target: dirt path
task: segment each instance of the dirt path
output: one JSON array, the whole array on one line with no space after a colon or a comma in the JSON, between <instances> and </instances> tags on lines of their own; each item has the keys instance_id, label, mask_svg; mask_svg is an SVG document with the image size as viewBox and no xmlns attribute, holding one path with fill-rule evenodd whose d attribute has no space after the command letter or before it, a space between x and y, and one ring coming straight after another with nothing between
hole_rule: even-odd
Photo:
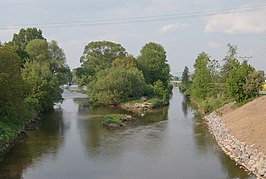
<instances>
[{"instance_id":1,"label":"dirt path","mask_svg":"<svg viewBox=\"0 0 266 179\"><path fill-rule=\"evenodd\" d=\"M231 132L231 134L241 141L245 142L246 144L253 145L254 143L254 148L256 148L260 151L266 154L266 96L262 96L243 106L234 110L229 110L225 109L221 111L223 113L222 118L223 122L226 126Z\"/></svg>"}]
</instances>

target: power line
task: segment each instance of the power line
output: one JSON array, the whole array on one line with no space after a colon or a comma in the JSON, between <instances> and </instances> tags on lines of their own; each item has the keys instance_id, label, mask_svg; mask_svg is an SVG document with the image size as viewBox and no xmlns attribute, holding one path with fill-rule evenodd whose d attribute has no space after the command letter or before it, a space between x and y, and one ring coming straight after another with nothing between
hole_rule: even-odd
<instances>
[{"instance_id":1,"label":"power line","mask_svg":"<svg viewBox=\"0 0 266 179\"><path fill-rule=\"evenodd\" d=\"M253 57L251 56L241 56L238 58L240 58L247 61Z\"/></svg>"},{"instance_id":2,"label":"power line","mask_svg":"<svg viewBox=\"0 0 266 179\"><path fill-rule=\"evenodd\" d=\"M101 25L110 25L121 24L138 23L147 22L160 21L178 19L190 18L202 16L209 16L219 14L232 12L236 12L241 13L249 11L255 11L261 9L266 8L266 4L258 4L260 5L249 6L237 8L231 8L216 10L205 11L187 12L183 13L169 14L153 16L143 16L137 17L121 18L103 19L84 21L61 22L50 23L34 24L28 24L6 25L0 25L0 29L14 28L18 28L26 26L37 26L41 28L50 28L71 27L80 27L84 26Z\"/></svg>"}]
</instances>

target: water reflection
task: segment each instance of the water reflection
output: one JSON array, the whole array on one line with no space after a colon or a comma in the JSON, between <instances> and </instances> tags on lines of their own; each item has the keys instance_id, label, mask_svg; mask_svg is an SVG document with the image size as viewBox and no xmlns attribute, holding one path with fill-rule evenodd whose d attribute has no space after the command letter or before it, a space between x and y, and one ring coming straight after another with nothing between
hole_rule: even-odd
<instances>
[{"instance_id":1,"label":"water reflection","mask_svg":"<svg viewBox=\"0 0 266 179\"><path fill-rule=\"evenodd\" d=\"M81 141L84 145L84 149L87 153L89 159L98 160L110 160L122 155L126 152L133 148L134 142L140 142L138 147L149 148L148 145L153 139L154 142L160 140L160 136L164 136L163 127L164 125L155 126L161 129L155 130L151 125L157 122L167 120L168 113L168 109L165 108L148 113L143 116L124 110L120 108L87 108L87 100L75 100L79 105L79 109L86 109L80 111L79 119L81 119L77 121L77 126L81 137ZM127 127L120 129L110 129L104 128L102 124L103 116L110 113L121 113L133 115L137 119L129 123ZM134 141L134 139L139 139L142 138L140 141ZM144 144L144 146L139 146ZM146 125L150 126L145 127ZM145 143L141 142L145 141Z\"/></svg>"},{"instance_id":2,"label":"water reflection","mask_svg":"<svg viewBox=\"0 0 266 179\"><path fill-rule=\"evenodd\" d=\"M36 178L40 179L53 178L81 178L106 179L143 178L147 179L176 178L195 178L199 179L212 178L249 178L245 172L237 167L229 158L222 153L212 136L208 133L206 125L200 116L195 113L188 100L174 88L172 97L169 107L164 108L142 116L117 108L93 108L87 105L87 97L65 91L64 96L65 99L62 105L62 111L55 111L45 115L44 119L40 123L37 130L30 132L23 142L16 145L6 157L4 161L0 162L0 178ZM130 114L139 119L132 122L128 125L130 126L120 129L113 130L102 127L102 122L103 116L109 113L125 113Z\"/></svg>"},{"instance_id":3,"label":"water reflection","mask_svg":"<svg viewBox=\"0 0 266 179\"><path fill-rule=\"evenodd\" d=\"M43 119L39 123L37 131L30 131L25 138L23 142L16 144L15 148L12 148L6 157L0 163L0 178L22 178L22 174L24 170L35 165L38 165L38 163L43 157L47 158L48 157L56 159L58 152L63 144L64 140L65 126L63 120L63 115L61 110L56 110L58 111L53 111L49 112L43 116Z\"/></svg>"},{"instance_id":4,"label":"water reflection","mask_svg":"<svg viewBox=\"0 0 266 179\"><path fill-rule=\"evenodd\" d=\"M215 140L208 131L208 128L201 114L195 112L193 120L194 120L193 128L194 136L194 146L199 154L197 155L203 157L207 157L211 153L214 155L218 155L218 157L221 162L224 173L228 174L227 175L227 178L240 178L242 179L253 178L253 176L248 176L246 172L242 169L235 165L235 162L230 159L227 155L225 155L218 145L217 145ZM182 106L182 110L184 113L185 116L186 114L188 109L195 109L195 106L189 104L189 101L186 96L183 96Z\"/></svg>"},{"instance_id":5,"label":"water reflection","mask_svg":"<svg viewBox=\"0 0 266 179\"><path fill-rule=\"evenodd\" d=\"M182 110L185 117L188 115L188 111L190 108L190 102L188 97L187 96L183 96L182 105Z\"/></svg>"}]
</instances>

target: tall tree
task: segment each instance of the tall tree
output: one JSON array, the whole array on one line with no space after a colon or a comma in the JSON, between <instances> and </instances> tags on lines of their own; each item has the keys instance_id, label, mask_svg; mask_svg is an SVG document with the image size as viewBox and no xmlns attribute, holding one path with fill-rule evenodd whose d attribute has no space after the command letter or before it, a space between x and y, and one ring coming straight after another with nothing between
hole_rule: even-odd
<instances>
[{"instance_id":1,"label":"tall tree","mask_svg":"<svg viewBox=\"0 0 266 179\"><path fill-rule=\"evenodd\" d=\"M260 72L257 72L254 67L253 67L245 60L240 64L239 62L234 64L233 69L228 76L226 83L227 91L227 92L235 101L239 103L248 101L248 100L257 96L259 92L259 91L262 87L262 83L264 80L264 73Z\"/></svg>"},{"instance_id":2,"label":"tall tree","mask_svg":"<svg viewBox=\"0 0 266 179\"><path fill-rule=\"evenodd\" d=\"M47 62L29 61L25 63L25 67L22 72L23 79L24 79L28 87L28 93L26 99L25 99L27 103L28 104L36 110L39 111L45 110L45 109L53 107L54 102L59 102L61 99L61 91L59 82L58 78L54 75L53 74L50 69L50 64Z\"/></svg>"},{"instance_id":3,"label":"tall tree","mask_svg":"<svg viewBox=\"0 0 266 179\"><path fill-rule=\"evenodd\" d=\"M41 62L48 61L50 60L50 57L48 51L48 42L45 40L39 39L35 39L31 41L30 41L26 47L25 49L29 56L29 59Z\"/></svg>"},{"instance_id":4,"label":"tall tree","mask_svg":"<svg viewBox=\"0 0 266 179\"><path fill-rule=\"evenodd\" d=\"M85 79L81 80L87 83L92 80L96 73L107 68L110 68L113 61L118 58L122 58L126 56L127 54L124 47L123 47L119 44L113 42L107 41L97 41L95 42L91 42L85 46L83 54L80 58L80 61L82 64L81 68L84 68L82 69L77 69L77 71L80 75L79 76Z\"/></svg>"},{"instance_id":5,"label":"tall tree","mask_svg":"<svg viewBox=\"0 0 266 179\"><path fill-rule=\"evenodd\" d=\"M163 85L167 87L170 80L170 68L168 64L167 63L166 56L166 52L163 47L159 44L152 42L151 42L147 44L141 49L141 53L140 55L137 59L137 64L139 69L143 72L144 76L145 79L148 84L153 84L158 80L162 81Z\"/></svg>"},{"instance_id":6,"label":"tall tree","mask_svg":"<svg viewBox=\"0 0 266 179\"><path fill-rule=\"evenodd\" d=\"M28 29L21 28L18 34L15 33L11 42L11 44L15 46L16 47L16 51L20 58L25 62L26 59L30 57L29 56L27 52L25 51L26 47L30 41L34 40L35 39L45 39L42 34L42 32L39 28L39 30L36 28L26 28Z\"/></svg>"},{"instance_id":7,"label":"tall tree","mask_svg":"<svg viewBox=\"0 0 266 179\"><path fill-rule=\"evenodd\" d=\"M65 54L62 48L60 48L55 40L52 40L52 41L48 43L48 53L50 60L50 68L53 74L56 74L59 79L60 85L62 85L66 83L71 81L72 75L71 77L71 72L69 67L66 63L66 59Z\"/></svg>"},{"instance_id":8,"label":"tall tree","mask_svg":"<svg viewBox=\"0 0 266 179\"><path fill-rule=\"evenodd\" d=\"M69 76L71 73L69 68L67 64L66 65L66 60L64 52L58 45L56 41L52 41L48 43L46 40L37 39L33 39L35 40L30 41L26 47L26 51L29 55L29 59L32 60L40 62L47 62L49 63L49 67L51 71L54 75L58 77L61 86L62 85L69 81Z\"/></svg>"},{"instance_id":9,"label":"tall tree","mask_svg":"<svg viewBox=\"0 0 266 179\"><path fill-rule=\"evenodd\" d=\"M184 85L188 85L189 83L189 69L186 65L185 67L182 74L182 82Z\"/></svg>"},{"instance_id":10,"label":"tall tree","mask_svg":"<svg viewBox=\"0 0 266 179\"><path fill-rule=\"evenodd\" d=\"M10 48L10 46L3 46L5 47L0 47L0 84L1 88L0 93L0 120L7 119L17 119L24 116L23 115L23 114L25 110L25 106L23 102L24 101L25 87L24 82L22 79L20 69L21 61L14 49Z\"/></svg>"},{"instance_id":11,"label":"tall tree","mask_svg":"<svg viewBox=\"0 0 266 179\"><path fill-rule=\"evenodd\" d=\"M228 50L227 55L226 55L224 59L223 58L224 63L221 69L221 76L222 82L225 82L228 77L230 73L233 69L235 64L238 61L236 57L237 55L237 46L233 45L229 43L227 44Z\"/></svg>"},{"instance_id":12,"label":"tall tree","mask_svg":"<svg viewBox=\"0 0 266 179\"><path fill-rule=\"evenodd\" d=\"M211 73L209 68L208 68L210 61L209 57L208 56L205 52L202 52L197 58L194 65L195 71L193 76L192 87L192 91L191 91L193 98L198 99L205 99L207 96L210 89L211 79Z\"/></svg>"}]
</instances>

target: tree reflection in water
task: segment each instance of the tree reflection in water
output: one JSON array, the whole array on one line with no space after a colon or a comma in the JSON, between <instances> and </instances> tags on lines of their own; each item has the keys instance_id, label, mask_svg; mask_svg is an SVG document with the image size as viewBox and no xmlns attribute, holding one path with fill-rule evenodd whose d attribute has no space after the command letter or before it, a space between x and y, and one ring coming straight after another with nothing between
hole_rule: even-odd
<instances>
[{"instance_id":1,"label":"tree reflection in water","mask_svg":"<svg viewBox=\"0 0 266 179\"><path fill-rule=\"evenodd\" d=\"M194 115L194 123L193 127L194 135L194 146L195 146L197 150L194 150L200 152L200 156L208 156L210 152L211 153L218 153L219 159L221 162L224 172L228 174L228 178L239 178L243 179L250 178L244 170L235 165L235 162L231 160L228 156L224 154L211 134L209 133L207 125L204 121L203 116L197 112L196 111L197 110L195 106L191 104L188 98L189 97L183 96L182 106L182 110L185 116L188 114L188 110L192 109L195 111Z\"/></svg>"},{"instance_id":2,"label":"tree reflection in water","mask_svg":"<svg viewBox=\"0 0 266 179\"><path fill-rule=\"evenodd\" d=\"M0 174L1 172L0 178L9 178L13 179L21 178L23 171L31 166L38 165L38 161L43 160L41 159L47 157L56 158L58 152L60 148L63 144L64 135L66 127L64 125L62 111L60 110L52 111L47 112L43 117L41 121L40 121L36 130L28 132L23 141L16 144L15 147L10 150L8 154L0 163Z\"/></svg>"},{"instance_id":3,"label":"tree reflection in water","mask_svg":"<svg viewBox=\"0 0 266 179\"><path fill-rule=\"evenodd\" d=\"M155 123L158 122L167 120L168 112L168 108L163 108L159 110L154 110L153 112L145 114L145 116L138 115L120 108L100 108L102 107L95 108L91 107L87 108L85 107L87 104L85 100L83 102L79 101L79 109L88 109L80 111L80 115L78 122L78 126L81 138L81 142L83 143L85 152L87 152L89 160L90 159L99 161L104 159L106 161L115 159L122 155L126 152L130 150L134 150L134 147L138 146L143 148L143 151L151 151L150 147L155 148L158 150L162 147L162 137L165 135L163 131L166 126L166 124ZM119 129L109 129L105 128L102 124L103 116L110 113L122 113L129 114L138 119L130 122L126 127ZM137 141L139 145L135 145ZM150 145L152 141L154 145ZM154 126L150 126L153 124L154 122ZM150 140L147 138L153 138ZM138 138L138 141L135 140Z\"/></svg>"}]
</instances>

